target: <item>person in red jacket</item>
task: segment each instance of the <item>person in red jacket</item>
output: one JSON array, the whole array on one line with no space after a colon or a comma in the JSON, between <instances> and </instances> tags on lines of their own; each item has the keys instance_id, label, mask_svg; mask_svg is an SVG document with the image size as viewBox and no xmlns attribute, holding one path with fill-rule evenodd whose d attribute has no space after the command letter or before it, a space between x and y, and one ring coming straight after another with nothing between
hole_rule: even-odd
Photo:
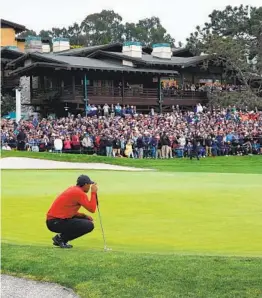
<instances>
[{"instance_id":1,"label":"person in red jacket","mask_svg":"<svg viewBox=\"0 0 262 298\"><path fill-rule=\"evenodd\" d=\"M71 248L74 247L67 242L91 232L94 228L94 225L92 217L78 212L81 206L82 206L91 213L95 213L97 205L97 186L87 175L80 175L77 180L76 185L68 188L57 197L47 212L46 221L47 228L52 232L59 233L53 239L53 245L63 248ZM91 187L91 197L89 201L87 194Z\"/></svg>"}]
</instances>

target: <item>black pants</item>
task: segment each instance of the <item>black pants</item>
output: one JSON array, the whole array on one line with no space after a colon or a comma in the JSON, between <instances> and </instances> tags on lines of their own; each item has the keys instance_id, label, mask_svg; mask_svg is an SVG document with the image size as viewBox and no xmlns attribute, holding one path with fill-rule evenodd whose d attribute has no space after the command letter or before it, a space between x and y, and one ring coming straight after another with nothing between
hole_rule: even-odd
<instances>
[{"instance_id":1,"label":"black pants","mask_svg":"<svg viewBox=\"0 0 262 298\"><path fill-rule=\"evenodd\" d=\"M194 157L198 158L196 159L199 160L198 151L199 150L191 150L190 153L189 158L190 156L190 160L192 160L193 156Z\"/></svg>"},{"instance_id":2,"label":"black pants","mask_svg":"<svg viewBox=\"0 0 262 298\"><path fill-rule=\"evenodd\" d=\"M53 232L57 233L61 233L61 237L65 243L69 241L77 238L91 232L94 228L94 226L93 222L87 219L81 218L73 218L69 219L57 219L47 220L46 223L48 229Z\"/></svg>"}]
</instances>

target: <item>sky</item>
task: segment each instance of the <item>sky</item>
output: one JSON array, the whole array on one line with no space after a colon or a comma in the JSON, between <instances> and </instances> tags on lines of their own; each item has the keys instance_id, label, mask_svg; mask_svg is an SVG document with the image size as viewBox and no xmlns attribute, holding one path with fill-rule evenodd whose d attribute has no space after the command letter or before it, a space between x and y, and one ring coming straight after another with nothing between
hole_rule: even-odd
<instances>
[{"instance_id":1,"label":"sky","mask_svg":"<svg viewBox=\"0 0 262 298\"><path fill-rule=\"evenodd\" d=\"M227 5L238 6L241 4L254 6L258 7L262 5L262 0L173 0L164 2L159 0L91 0L76 0L72 1L66 0L45 0L41 1L33 0L16 0L8 1L2 0L1 5L0 14L1 18L23 25L38 32L42 29L48 30L54 27L67 27L75 22L81 23L84 18L90 14L99 12L104 9L109 10L113 10L122 16L124 22L135 22L141 19L156 16L160 18L162 24L166 29L176 40L176 42L180 41L185 42L187 38L197 25L203 25L208 19L208 15L215 9L223 10Z\"/></svg>"}]
</instances>

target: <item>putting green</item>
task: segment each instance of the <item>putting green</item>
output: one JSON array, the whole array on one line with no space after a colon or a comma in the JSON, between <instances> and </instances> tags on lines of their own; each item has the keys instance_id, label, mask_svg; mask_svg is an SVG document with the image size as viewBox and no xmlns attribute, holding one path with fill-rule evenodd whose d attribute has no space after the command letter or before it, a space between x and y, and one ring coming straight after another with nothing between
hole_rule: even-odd
<instances>
[{"instance_id":1,"label":"putting green","mask_svg":"<svg viewBox=\"0 0 262 298\"><path fill-rule=\"evenodd\" d=\"M210 254L262 256L262 248L261 232L262 226L262 175L254 174L179 173L143 172L88 171L91 178L98 182L100 188L99 194L101 213L108 244L115 251L170 253ZM75 182L77 176L83 172L79 171L12 171L2 170L2 242L47 246L51 246L52 233L48 231L45 225L45 215L56 195ZM102 237L97 214L94 215L96 228L92 233L72 242L75 247L94 250L103 248Z\"/></svg>"}]
</instances>

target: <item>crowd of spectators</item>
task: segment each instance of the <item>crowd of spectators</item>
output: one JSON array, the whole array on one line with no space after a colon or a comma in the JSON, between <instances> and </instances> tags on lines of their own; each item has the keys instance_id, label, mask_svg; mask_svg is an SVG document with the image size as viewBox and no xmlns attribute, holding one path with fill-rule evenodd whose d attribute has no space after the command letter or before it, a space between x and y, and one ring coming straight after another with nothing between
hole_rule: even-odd
<instances>
[{"instance_id":1,"label":"crowd of spectators","mask_svg":"<svg viewBox=\"0 0 262 298\"><path fill-rule=\"evenodd\" d=\"M183 96L184 92L188 94L185 96L201 96L202 93L203 97L205 93L213 93L230 92L234 92L241 91L245 89L244 86L229 84L220 84L216 83L204 84L199 83L195 84L190 84L178 85L170 83L171 84L165 83L167 84L162 84L162 93L164 97L174 97L179 96L179 97Z\"/></svg>"},{"instance_id":2,"label":"crowd of spectators","mask_svg":"<svg viewBox=\"0 0 262 298\"><path fill-rule=\"evenodd\" d=\"M179 90L196 92L201 91L225 91L230 92L243 90L244 86L240 85L229 84L211 83L195 83L197 84L190 83L186 83L182 85L178 84L177 84L173 81L168 82L168 80L166 83L162 82L161 85L162 90L174 90L178 91Z\"/></svg>"},{"instance_id":3,"label":"crowd of spectators","mask_svg":"<svg viewBox=\"0 0 262 298\"><path fill-rule=\"evenodd\" d=\"M194 157L198 158L212 156L244 155L253 154L262 154L262 112L256 111L242 111L233 106L226 109L208 110L199 104L194 111L181 111L179 107L173 108L172 112L160 115L151 110L150 114L138 114L134 108L117 106L113 108L107 106L101 107L101 114L94 112L85 117L78 115L71 115L67 117L57 119L47 118L40 119L22 120L18 123L12 120L1 119L1 132L2 150L23 150L71 153L94 154L111 157L146 158L155 158Z\"/></svg>"}]
</instances>

